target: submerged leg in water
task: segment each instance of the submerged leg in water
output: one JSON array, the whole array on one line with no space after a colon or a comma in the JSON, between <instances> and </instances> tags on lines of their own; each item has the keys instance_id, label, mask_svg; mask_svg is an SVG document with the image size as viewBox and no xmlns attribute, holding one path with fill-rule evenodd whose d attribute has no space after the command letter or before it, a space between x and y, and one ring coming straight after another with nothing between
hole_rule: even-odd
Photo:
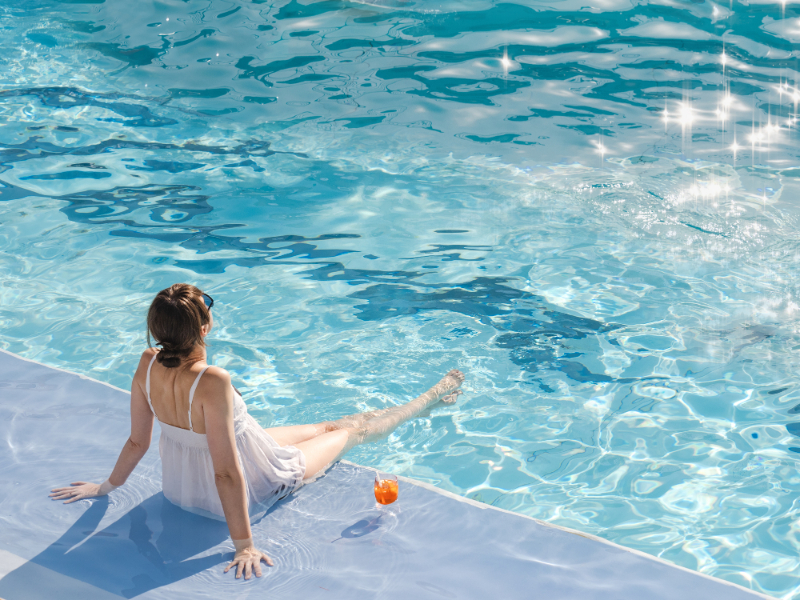
<instances>
[{"instance_id":1,"label":"submerged leg in water","mask_svg":"<svg viewBox=\"0 0 800 600\"><path fill-rule=\"evenodd\" d=\"M403 405L344 417L338 420L309 425L267 429L268 433L281 445L292 444L302 451L306 460L305 479L317 474L356 445L375 441L388 435L400 424L418 415L437 402L454 403L460 393L459 388L464 380L464 376L459 370L451 370L437 384L415 399Z\"/></svg>"}]
</instances>

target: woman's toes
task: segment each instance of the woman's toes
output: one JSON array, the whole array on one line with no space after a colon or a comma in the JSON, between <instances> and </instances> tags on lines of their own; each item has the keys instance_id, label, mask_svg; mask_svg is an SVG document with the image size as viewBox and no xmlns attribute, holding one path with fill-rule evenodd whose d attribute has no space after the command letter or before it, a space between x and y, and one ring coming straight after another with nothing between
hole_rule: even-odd
<instances>
[{"instance_id":1,"label":"woman's toes","mask_svg":"<svg viewBox=\"0 0 800 600\"><path fill-rule=\"evenodd\" d=\"M460 386L461 383L462 384L465 378L464 374L460 371L456 369L453 369L447 373L446 377L451 377L457 380Z\"/></svg>"},{"instance_id":2,"label":"woman's toes","mask_svg":"<svg viewBox=\"0 0 800 600\"><path fill-rule=\"evenodd\" d=\"M464 393L460 390L456 390L456 391L445 396L441 400L442 403L447 404L453 404L457 402L458 396Z\"/></svg>"}]
</instances>

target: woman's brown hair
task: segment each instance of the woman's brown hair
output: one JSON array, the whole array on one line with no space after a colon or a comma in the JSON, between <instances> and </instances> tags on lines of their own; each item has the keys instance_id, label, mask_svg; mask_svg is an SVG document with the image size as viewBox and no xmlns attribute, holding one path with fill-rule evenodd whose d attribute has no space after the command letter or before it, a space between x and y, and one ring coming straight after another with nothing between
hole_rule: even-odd
<instances>
[{"instance_id":1,"label":"woman's brown hair","mask_svg":"<svg viewBox=\"0 0 800 600\"><path fill-rule=\"evenodd\" d=\"M152 346L151 335L161 347L156 359L163 366L169 368L179 367L182 361L188 358L196 346L206 346L200 328L210 322L210 314L204 303L201 290L191 284L179 283L159 292L151 304L147 315L148 345Z\"/></svg>"}]
</instances>

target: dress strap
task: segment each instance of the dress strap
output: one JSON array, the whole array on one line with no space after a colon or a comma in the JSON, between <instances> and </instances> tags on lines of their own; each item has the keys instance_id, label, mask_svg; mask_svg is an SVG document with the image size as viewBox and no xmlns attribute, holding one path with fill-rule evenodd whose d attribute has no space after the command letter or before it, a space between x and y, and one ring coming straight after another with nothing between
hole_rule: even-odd
<instances>
[{"instance_id":1,"label":"dress strap","mask_svg":"<svg viewBox=\"0 0 800 600\"><path fill-rule=\"evenodd\" d=\"M148 366L146 376L146 390L147 400L153 414L155 417L155 412L153 408L151 399L150 394L150 388L151 370L152 366L156 359L157 355L157 352L152 358Z\"/></svg>"},{"instance_id":2,"label":"dress strap","mask_svg":"<svg viewBox=\"0 0 800 600\"><path fill-rule=\"evenodd\" d=\"M193 431L192 420L192 408L193 398L200 379L205 372L209 367L209 365L206 365L197 376L193 384L190 389L189 396L189 406L188 411L189 423L189 427L190 431Z\"/></svg>"}]
</instances>

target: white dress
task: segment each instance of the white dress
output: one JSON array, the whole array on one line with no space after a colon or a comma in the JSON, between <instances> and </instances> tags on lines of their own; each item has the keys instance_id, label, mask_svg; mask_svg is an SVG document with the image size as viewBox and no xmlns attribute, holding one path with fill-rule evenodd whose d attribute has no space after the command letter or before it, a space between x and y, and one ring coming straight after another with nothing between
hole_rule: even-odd
<instances>
[{"instance_id":1,"label":"white dress","mask_svg":"<svg viewBox=\"0 0 800 600\"><path fill-rule=\"evenodd\" d=\"M276 502L301 486L305 472L305 457L300 450L292 446L280 447L249 414L241 395L234 391L234 428L237 452L246 484L248 507L251 516L260 515ZM162 464L162 483L164 496L174 504L188 511L224 521L224 514L215 483L214 470L206 435L194 432L191 423L191 409L194 393L206 367L197 376L189 392L189 430L169 425L160 421L161 433L159 447ZM146 388L148 402L157 420L150 396L150 373L155 355L147 368Z\"/></svg>"}]
</instances>

